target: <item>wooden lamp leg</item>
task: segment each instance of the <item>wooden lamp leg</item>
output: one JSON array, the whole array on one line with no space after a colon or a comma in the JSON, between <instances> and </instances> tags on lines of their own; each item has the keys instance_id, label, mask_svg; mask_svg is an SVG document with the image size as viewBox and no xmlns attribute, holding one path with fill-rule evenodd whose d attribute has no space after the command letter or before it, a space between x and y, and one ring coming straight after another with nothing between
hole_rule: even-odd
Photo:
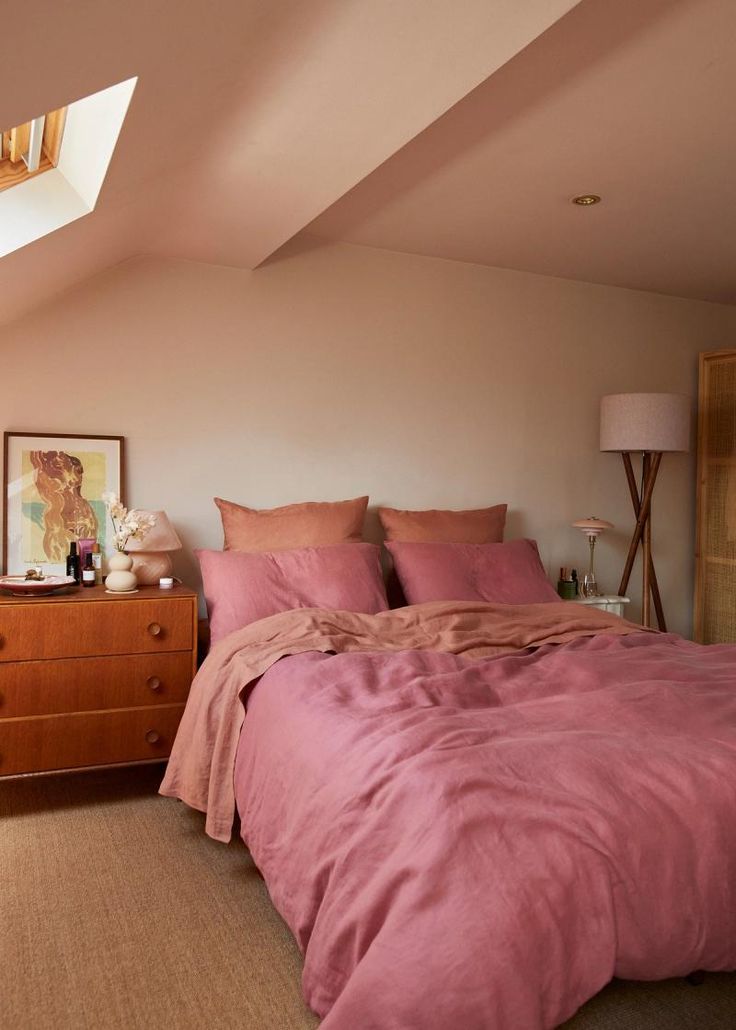
<instances>
[{"instance_id":1,"label":"wooden lamp leg","mask_svg":"<svg viewBox=\"0 0 736 1030\"><path fill-rule=\"evenodd\" d=\"M645 521L642 537L642 623L648 628L651 624L650 585L650 567L652 563L651 550L651 511ZM642 494L649 478L651 462L649 453L645 452L642 457Z\"/></svg>"},{"instance_id":2,"label":"wooden lamp leg","mask_svg":"<svg viewBox=\"0 0 736 1030\"><path fill-rule=\"evenodd\" d=\"M637 519L619 589L619 594L624 595L627 589L637 550L641 542L643 549L643 588L642 607L643 623L648 626L650 619L650 591L652 596L660 630L666 631L664 614L651 551L651 532L650 517L652 496L662 457L662 452L644 453L641 499L638 491L629 452L622 452L622 456L635 514Z\"/></svg>"},{"instance_id":3,"label":"wooden lamp leg","mask_svg":"<svg viewBox=\"0 0 736 1030\"><path fill-rule=\"evenodd\" d=\"M657 618L658 626L661 631L666 631L666 625L656 572L654 566L650 548L648 562L651 593ZM637 518L640 510L640 500L638 488L632 465L630 454L622 451L622 457L635 515ZM648 523L650 531L652 526Z\"/></svg>"}]
</instances>

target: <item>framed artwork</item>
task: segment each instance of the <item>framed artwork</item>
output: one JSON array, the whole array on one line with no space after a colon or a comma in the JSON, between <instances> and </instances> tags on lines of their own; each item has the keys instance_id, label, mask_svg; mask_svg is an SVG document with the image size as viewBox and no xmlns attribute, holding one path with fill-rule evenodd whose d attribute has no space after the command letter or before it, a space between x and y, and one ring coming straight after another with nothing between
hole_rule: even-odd
<instances>
[{"instance_id":1,"label":"framed artwork","mask_svg":"<svg viewBox=\"0 0 736 1030\"><path fill-rule=\"evenodd\" d=\"M123 460L125 438L116 436L90 436L67 434L13 432L4 433L3 496L3 569L6 574L22 574L31 566L40 567L47 575L65 575L69 542L83 538L93 538L99 541L103 553L112 554L112 533L102 496L108 490L124 497Z\"/></svg>"}]
</instances>

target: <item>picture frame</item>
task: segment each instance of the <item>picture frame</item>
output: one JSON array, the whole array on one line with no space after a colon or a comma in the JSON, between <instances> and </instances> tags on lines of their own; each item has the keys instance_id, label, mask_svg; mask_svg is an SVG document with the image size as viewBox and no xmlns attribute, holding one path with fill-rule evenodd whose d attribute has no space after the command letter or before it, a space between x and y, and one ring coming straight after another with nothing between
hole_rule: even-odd
<instances>
[{"instance_id":1,"label":"picture frame","mask_svg":"<svg viewBox=\"0 0 736 1030\"><path fill-rule=\"evenodd\" d=\"M91 536L100 542L103 554L113 554L112 533L102 495L108 490L124 497L124 436L5 431L3 445L3 521L2 568L5 575L24 574L30 566L40 568L47 575L65 575L70 541Z\"/></svg>"}]
</instances>

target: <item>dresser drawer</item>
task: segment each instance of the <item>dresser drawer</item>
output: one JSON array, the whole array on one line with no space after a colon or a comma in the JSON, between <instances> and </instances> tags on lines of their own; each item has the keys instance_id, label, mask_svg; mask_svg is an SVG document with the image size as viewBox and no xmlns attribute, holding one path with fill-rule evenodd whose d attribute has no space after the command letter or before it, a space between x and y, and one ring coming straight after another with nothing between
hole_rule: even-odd
<instances>
[{"instance_id":1,"label":"dresser drawer","mask_svg":"<svg viewBox=\"0 0 736 1030\"><path fill-rule=\"evenodd\" d=\"M123 601L61 602L26 604L7 604L0 607L0 662L109 655L164 652L193 649L194 611L191 597L162 599L152 598L137 600L129 597Z\"/></svg>"},{"instance_id":2,"label":"dresser drawer","mask_svg":"<svg viewBox=\"0 0 736 1030\"><path fill-rule=\"evenodd\" d=\"M63 715L0 721L0 775L5 775L161 758L169 755L184 706L172 705L134 709Z\"/></svg>"},{"instance_id":3,"label":"dresser drawer","mask_svg":"<svg viewBox=\"0 0 736 1030\"><path fill-rule=\"evenodd\" d=\"M193 675L192 652L165 652L160 654L0 663L0 719L133 707L141 705L159 705L185 701Z\"/></svg>"}]
</instances>

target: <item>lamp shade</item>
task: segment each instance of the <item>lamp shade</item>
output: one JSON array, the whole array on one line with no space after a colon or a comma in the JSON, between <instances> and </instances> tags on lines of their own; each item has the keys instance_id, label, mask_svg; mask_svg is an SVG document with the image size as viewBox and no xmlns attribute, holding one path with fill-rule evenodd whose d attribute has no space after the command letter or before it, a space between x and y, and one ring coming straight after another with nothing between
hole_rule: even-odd
<instances>
[{"instance_id":1,"label":"lamp shade","mask_svg":"<svg viewBox=\"0 0 736 1030\"><path fill-rule=\"evenodd\" d=\"M600 451L676 452L689 450L690 438L690 398L685 395L666 393L629 393L604 396L601 401L600 418Z\"/></svg>"},{"instance_id":2,"label":"lamp shade","mask_svg":"<svg viewBox=\"0 0 736 1030\"><path fill-rule=\"evenodd\" d=\"M175 530L164 511L151 512L156 518L155 526L141 539L128 539L125 550L131 552L167 552L181 549L182 544Z\"/></svg>"},{"instance_id":3,"label":"lamp shade","mask_svg":"<svg viewBox=\"0 0 736 1030\"><path fill-rule=\"evenodd\" d=\"M578 528L588 536L597 536L605 530L615 528L611 522L593 517L577 520L571 524L574 528Z\"/></svg>"}]
</instances>

